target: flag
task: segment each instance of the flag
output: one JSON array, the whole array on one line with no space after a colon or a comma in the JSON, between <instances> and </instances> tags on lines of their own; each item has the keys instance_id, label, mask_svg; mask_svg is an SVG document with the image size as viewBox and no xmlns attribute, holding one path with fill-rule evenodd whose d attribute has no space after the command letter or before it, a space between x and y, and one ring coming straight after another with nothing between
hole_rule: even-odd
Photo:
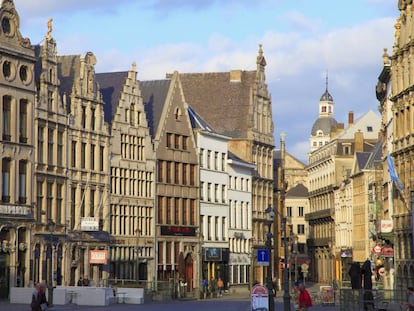
<instances>
[{"instance_id":1,"label":"flag","mask_svg":"<svg viewBox=\"0 0 414 311\"><path fill-rule=\"evenodd\" d=\"M387 154L388 166L388 170L390 177L391 180L397 184L398 188L400 191L404 191L404 188L395 170L394 163L392 158L389 152Z\"/></svg>"},{"instance_id":2,"label":"flag","mask_svg":"<svg viewBox=\"0 0 414 311\"><path fill-rule=\"evenodd\" d=\"M404 204L404 205L408 211L409 210L408 205L408 204L405 193L403 184L401 182L395 170L394 163L392 158L389 152L387 152L388 171L390 176L391 181L395 182L397 185L398 190Z\"/></svg>"}]
</instances>

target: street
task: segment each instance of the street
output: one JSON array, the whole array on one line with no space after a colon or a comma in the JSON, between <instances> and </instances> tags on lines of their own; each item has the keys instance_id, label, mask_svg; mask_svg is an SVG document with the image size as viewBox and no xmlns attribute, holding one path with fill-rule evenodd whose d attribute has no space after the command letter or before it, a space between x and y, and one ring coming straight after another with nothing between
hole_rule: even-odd
<instances>
[{"instance_id":1,"label":"street","mask_svg":"<svg viewBox=\"0 0 414 311\"><path fill-rule=\"evenodd\" d=\"M176 311L245 311L250 311L250 300L246 297L234 296L230 295L225 297L216 299L198 300L175 301L171 301L160 303L151 303L139 305L129 304L113 304L109 306L102 307L80 306L74 305L56 306L49 308L49 311L64 311L68 310L91 311L144 311L157 311L161 310ZM31 308L26 304L11 304L6 301L0 301L0 310L23 311L27 311ZM327 311L339 311L339 306L314 306L311 311L316 311L320 310ZM280 298L275 301L275 310L279 311L283 311L283 304ZM294 311L293 304L290 310Z\"/></svg>"}]
</instances>

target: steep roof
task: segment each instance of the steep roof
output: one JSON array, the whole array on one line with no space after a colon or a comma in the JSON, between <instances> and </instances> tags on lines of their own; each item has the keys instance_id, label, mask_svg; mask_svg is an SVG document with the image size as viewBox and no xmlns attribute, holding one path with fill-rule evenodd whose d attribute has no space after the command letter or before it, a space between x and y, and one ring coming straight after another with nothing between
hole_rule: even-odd
<instances>
[{"instance_id":1,"label":"steep roof","mask_svg":"<svg viewBox=\"0 0 414 311\"><path fill-rule=\"evenodd\" d=\"M353 139L356 132L361 131L364 135L364 139L378 139L378 134L381 128L381 121L380 116L371 110L370 110L357 119L354 124L345 129L342 133L333 138L336 139Z\"/></svg>"},{"instance_id":2,"label":"steep roof","mask_svg":"<svg viewBox=\"0 0 414 311\"><path fill-rule=\"evenodd\" d=\"M80 55L65 55L63 56L58 56L58 75L61 83L59 90L61 95L65 94L69 95L71 94L74 81L79 75L80 71Z\"/></svg>"},{"instance_id":3,"label":"steep roof","mask_svg":"<svg viewBox=\"0 0 414 311\"><path fill-rule=\"evenodd\" d=\"M358 166L358 171L361 171L366 165L370 156L371 156L371 152L357 152L355 153L357 168Z\"/></svg>"},{"instance_id":4,"label":"steep roof","mask_svg":"<svg viewBox=\"0 0 414 311\"><path fill-rule=\"evenodd\" d=\"M297 185L286 192L286 196L287 198L298 197L308 197L308 189L302 184L297 184Z\"/></svg>"},{"instance_id":5,"label":"steep roof","mask_svg":"<svg viewBox=\"0 0 414 311\"><path fill-rule=\"evenodd\" d=\"M180 78L187 103L191 105L218 133L235 138L246 138L248 129L251 123L249 109L252 100L251 93L251 87L255 84L256 71L240 71L240 79L232 81L230 72L202 73L180 73Z\"/></svg>"},{"instance_id":6,"label":"steep roof","mask_svg":"<svg viewBox=\"0 0 414 311\"><path fill-rule=\"evenodd\" d=\"M128 75L128 71L122 71L124 72L119 72L99 73L95 75L95 78L99 84L100 90L102 94L104 103L105 121L111 124L119 102L121 95L122 90L125 83Z\"/></svg>"},{"instance_id":7,"label":"steep roof","mask_svg":"<svg viewBox=\"0 0 414 311\"><path fill-rule=\"evenodd\" d=\"M141 92L144 104L149 127L152 138L154 138L161 116L163 110L163 106L165 102L167 96L171 81L169 78L164 80L141 81L140 85L141 87Z\"/></svg>"}]
</instances>

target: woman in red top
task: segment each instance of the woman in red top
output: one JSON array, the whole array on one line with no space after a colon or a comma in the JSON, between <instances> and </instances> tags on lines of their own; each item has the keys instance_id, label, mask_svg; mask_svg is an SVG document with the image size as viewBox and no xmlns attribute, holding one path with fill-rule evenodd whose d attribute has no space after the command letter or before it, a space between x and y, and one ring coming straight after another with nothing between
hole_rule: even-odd
<instances>
[{"instance_id":1,"label":"woman in red top","mask_svg":"<svg viewBox=\"0 0 414 311\"><path fill-rule=\"evenodd\" d=\"M312 306L312 301L308 291L306 289L303 283L301 283L298 285L298 289L300 293L298 299L299 310L301 311L305 311L309 309L308 308Z\"/></svg>"}]
</instances>

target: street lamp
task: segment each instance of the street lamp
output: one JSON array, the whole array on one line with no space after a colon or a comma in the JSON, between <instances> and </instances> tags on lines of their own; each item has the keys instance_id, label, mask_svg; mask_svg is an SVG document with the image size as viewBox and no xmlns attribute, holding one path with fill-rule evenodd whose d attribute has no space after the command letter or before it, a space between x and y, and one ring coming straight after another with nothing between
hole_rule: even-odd
<instances>
[{"instance_id":1,"label":"street lamp","mask_svg":"<svg viewBox=\"0 0 414 311\"><path fill-rule=\"evenodd\" d=\"M274 210L270 205L266 210L267 213L269 213L270 219L267 224L268 226L268 231L266 237L267 237L266 241L266 245L268 249L269 255L269 265L267 271L267 284L266 284L268 291L268 309L269 311L273 311L274 309L274 294L273 289L272 268L272 241L273 235L271 231L271 226L273 222L275 214Z\"/></svg>"},{"instance_id":2,"label":"street lamp","mask_svg":"<svg viewBox=\"0 0 414 311\"><path fill-rule=\"evenodd\" d=\"M284 253L284 257L283 280L283 288L284 292L283 297L283 311L291 311L291 297L289 292L290 290L289 279L288 262L289 252L288 254L287 232L286 228L287 222L287 218L282 215L279 211L271 206L269 206L266 210L273 219L276 211L281 218L283 237ZM269 256L271 259L271 253L269 250ZM269 310L274 310L269 308ZM272 297L273 299L273 292ZM273 289L273 283L272 286ZM269 298L270 301L270 295ZM270 228L269 231L270 233ZM269 237L269 232L268 235Z\"/></svg>"},{"instance_id":3,"label":"street lamp","mask_svg":"<svg viewBox=\"0 0 414 311\"><path fill-rule=\"evenodd\" d=\"M47 225L49 233L50 233L49 238L49 259L48 257L49 264L48 289L48 299L49 305L53 305L53 259L53 233L55 230L56 226L53 220L49 220Z\"/></svg>"},{"instance_id":4,"label":"street lamp","mask_svg":"<svg viewBox=\"0 0 414 311\"><path fill-rule=\"evenodd\" d=\"M288 253L287 235L286 232L287 219L286 217L282 217L282 226L283 236L284 254L284 258L283 279L283 286L284 290L283 299L284 311L289 311L291 310L290 306L290 302L291 298L289 291L290 290L289 281L289 274L287 265Z\"/></svg>"}]
</instances>

